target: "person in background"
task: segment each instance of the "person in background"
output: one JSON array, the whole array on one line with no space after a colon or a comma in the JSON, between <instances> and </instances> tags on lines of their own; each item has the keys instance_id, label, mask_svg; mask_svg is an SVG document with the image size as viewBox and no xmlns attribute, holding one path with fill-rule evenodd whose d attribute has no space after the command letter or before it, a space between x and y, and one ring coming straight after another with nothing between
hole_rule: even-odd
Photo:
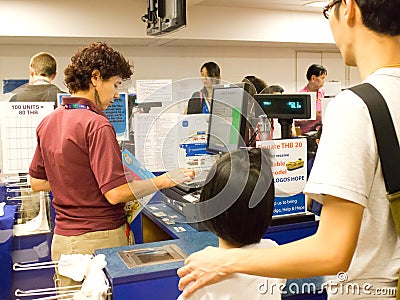
<instances>
[{"instance_id":1,"label":"person in background","mask_svg":"<svg viewBox=\"0 0 400 300\"><path fill-rule=\"evenodd\" d=\"M303 278L326 275L337 275L337 279L326 286L329 299L395 299L400 267L400 241L390 209L373 127L368 109L364 101L350 90L343 90L330 102L324 120L323 130L313 168L303 192L323 204L317 232L309 237L270 249L235 249L231 250L209 247L190 256L185 260L185 266L178 270L180 278L179 288L184 290L184 296L189 297L198 289L238 273L281 278ZM361 79L377 88L386 100L399 140L400 130L400 38L399 0L333 0L322 11L329 22L334 38L346 65L358 67Z\"/></svg>"},{"instance_id":2,"label":"person in background","mask_svg":"<svg viewBox=\"0 0 400 300\"><path fill-rule=\"evenodd\" d=\"M212 179L208 177L206 183L201 192L200 201L204 206L199 210L207 228L218 236L219 248L224 249L248 249L271 248L278 246L276 242L269 239L262 239L271 221L274 207L274 185L270 159L267 150L259 148L236 149L222 156L213 167L216 172L209 172ZM280 291L285 286L285 280L269 278L244 274L235 274L227 280L200 289L188 299L192 300L245 299L281 299ZM215 217L206 201L217 201L224 189L228 189L232 191L239 190L237 186L238 182L243 182L244 186L240 194L235 197L236 201L226 210ZM251 206L250 201L261 176L263 180L269 184L267 187L263 186L263 193L255 206ZM264 284L268 281L268 287L275 286L275 293L264 293L260 292L259 286ZM233 173L236 179L240 178L241 180L232 180ZM177 299L181 300L182 296Z\"/></svg>"},{"instance_id":3,"label":"person in background","mask_svg":"<svg viewBox=\"0 0 400 300\"><path fill-rule=\"evenodd\" d=\"M270 139L276 139L281 138L281 124L279 123L277 118L269 118L270 124L271 126ZM260 94L280 94L284 93L284 89L279 85L272 85L263 89Z\"/></svg>"},{"instance_id":4,"label":"person in background","mask_svg":"<svg viewBox=\"0 0 400 300\"><path fill-rule=\"evenodd\" d=\"M29 82L15 89L10 94L9 102L53 102L55 107L57 107L57 93L65 93L51 82L57 77L57 62L52 54L44 52L39 52L31 57L29 65ZM39 206L40 194L32 192L27 192L23 189L21 189L21 215L22 219L27 221L32 219L38 215L40 207ZM19 173L21 182L26 182L26 173Z\"/></svg>"},{"instance_id":5,"label":"person in background","mask_svg":"<svg viewBox=\"0 0 400 300\"><path fill-rule=\"evenodd\" d=\"M31 59L29 65L29 83L17 88L11 92L13 95L9 101L12 102L54 102L55 107L57 107L57 93L65 93L51 82L56 78L57 72L57 63L55 58L49 53L41 52L34 55Z\"/></svg>"},{"instance_id":6,"label":"person in background","mask_svg":"<svg viewBox=\"0 0 400 300\"><path fill-rule=\"evenodd\" d=\"M294 125L300 129L297 135L300 135L308 132L312 130L317 130L316 126L322 123L322 117L321 113L322 105L321 101L323 100L324 96L324 90L323 88L325 79L327 75L327 69L321 65L317 64L312 64L308 69L306 75L308 82L304 88L299 91L302 92L312 92L316 93L316 120L301 120L295 121Z\"/></svg>"},{"instance_id":7,"label":"person in background","mask_svg":"<svg viewBox=\"0 0 400 300\"><path fill-rule=\"evenodd\" d=\"M181 169L172 171L148 180L127 182L123 167L121 153L116 137L115 131L103 111L107 109L119 95L119 86L133 74L132 67L122 55L105 43L98 42L89 45L77 51L64 71L65 83L72 97L64 97L61 106L42 120L37 129L37 147L29 169L31 187L35 191L52 191L54 198L52 202L56 214L51 253L53 261L58 261L62 254L92 254L95 249L128 245L130 237L126 235L127 225L124 207L125 202L141 198L160 189L171 187L181 182L191 180L194 175L193 170ZM64 286L78 284L71 279L57 273L57 286Z\"/></svg>"},{"instance_id":8,"label":"person in background","mask_svg":"<svg viewBox=\"0 0 400 300\"><path fill-rule=\"evenodd\" d=\"M267 87L268 87L268 85L264 80L253 75L248 75L244 77L244 78L250 81L254 86L257 94L261 93L261 91Z\"/></svg>"},{"instance_id":9,"label":"person in background","mask_svg":"<svg viewBox=\"0 0 400 300\"><path fill-rule=\"evenodd\" d=\"M200 91L194 93L189 100L184 114L209 114L211 106L212 98L212 85L219 84L221 77L220 67L214 62L210 61L205 63L201 66L200 73L202 79L203 87Z\"/></svg>"},{"instance_id":10,"label":"person in background","mask_svg":"<svg viewBox=\"0 0 400 300\"><path fill-rule=\"evenodd\" d=\"M279 85L272 85L263 89L260 93L261 94L280 94L284 93L284 89Z\"/></svg>"}]
</instances>

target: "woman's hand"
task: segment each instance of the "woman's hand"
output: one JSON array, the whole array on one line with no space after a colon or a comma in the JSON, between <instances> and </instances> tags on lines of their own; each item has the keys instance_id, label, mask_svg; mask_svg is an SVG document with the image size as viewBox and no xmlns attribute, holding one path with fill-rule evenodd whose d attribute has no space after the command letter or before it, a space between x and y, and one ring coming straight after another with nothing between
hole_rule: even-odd
<instances>
[{"instance_id":1,"label":"woman's hand","mask_svg":"<svg viewBox=\"0 0 400 300\"><path fill-rule=\"evenodd\" d=\"M163 187L161 188L169 188L177 185L178 184L185 182L190 181L194 178L195 174L194 170L190 169L180 168L181 169L177 169L167 172L159 177L163 179Z\"/></svg>"}]
</instances>

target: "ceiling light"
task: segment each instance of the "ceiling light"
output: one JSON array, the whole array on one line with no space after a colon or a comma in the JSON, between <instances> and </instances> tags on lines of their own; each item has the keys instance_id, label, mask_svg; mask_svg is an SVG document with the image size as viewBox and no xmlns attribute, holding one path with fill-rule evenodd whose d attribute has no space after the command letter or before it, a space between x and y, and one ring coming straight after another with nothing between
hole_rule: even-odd
<instances>
[{"instance_id":1,"label":"ceiling light","mask_svg":"<svg viewBox=\"0 0 400 300\"><path fill-rule=\"evenodd\" d=\"M322 8L326 6L329 2L330 1L315 1L305 4L305 6L313 7L317 7Z\"/></svg>"}]
</instances>

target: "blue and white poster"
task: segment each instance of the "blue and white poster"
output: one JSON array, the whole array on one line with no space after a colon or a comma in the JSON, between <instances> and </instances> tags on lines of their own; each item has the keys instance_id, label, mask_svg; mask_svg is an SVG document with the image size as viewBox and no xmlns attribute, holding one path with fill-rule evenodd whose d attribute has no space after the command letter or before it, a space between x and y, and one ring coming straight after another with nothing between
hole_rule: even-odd
<instances>
[{"instance_id":1,"label":"blue and white poster","mask_svg":"<svg viewBox=\"0 0 400 300\"><path fill-rule=\"evenodd\" d=\"M105 110L104 112L116 131L117 141L125 141L129 140L128 121L128 93L119 93L119 98L114 99L114 103Z\"/></svg>"},{"instance_id":2,"label":"blue and white poster","mask_svg":"<svg viewBox=\"0 0 400 300\"><path fill-rule=\"evenodd\" d=\"M261 141L257 142L257 147L261 147L270 150L273 157L273 164L272 169L274 177L275 189L275 199L273 216L281 216L302 213L306 213L306 203L305 196L303 193L307 178L307 142L305 138L297 138L295 139L288 139Z\"/></svg>"}]
</instances>

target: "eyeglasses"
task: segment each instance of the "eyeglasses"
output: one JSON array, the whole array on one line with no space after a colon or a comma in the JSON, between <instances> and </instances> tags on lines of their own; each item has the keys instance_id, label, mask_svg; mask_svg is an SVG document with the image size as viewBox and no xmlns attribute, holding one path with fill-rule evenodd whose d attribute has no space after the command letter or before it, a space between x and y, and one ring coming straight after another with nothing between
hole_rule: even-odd
<instances>
[{"instance_id":1,"label":"eyeglasses","mask_svg":"<svg viewBox=\"0 0 400 300\"><path fill-rule=\"evenodd\" d=\"M327 5L323 8L323 14L325 18L329 20L329 13L330 9L336 5L337 4L341 2L341 0L336 0L332 2Z\"/></svg>"}]
</instances>

